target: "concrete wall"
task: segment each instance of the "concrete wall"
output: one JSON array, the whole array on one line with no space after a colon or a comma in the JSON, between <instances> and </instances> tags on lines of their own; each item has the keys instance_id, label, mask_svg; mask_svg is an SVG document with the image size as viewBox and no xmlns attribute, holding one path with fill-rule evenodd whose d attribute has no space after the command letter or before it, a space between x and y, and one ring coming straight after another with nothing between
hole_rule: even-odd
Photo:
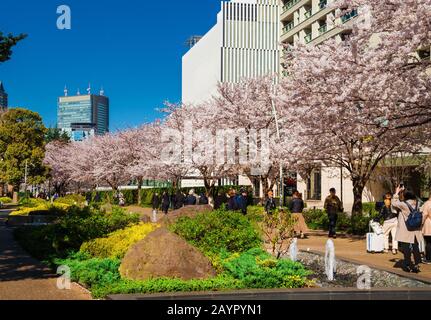
<instances>
[{"instance_id":1,"label":"concrete wall","mask_svg":"<svg viewBox=\"0 0 431 320\"><path fill-rule=\"evenodd\" d=\"M182 63L182 101L185 103L198 103L209 99L217 90L217 84L221 79L221 33L222 27L220 23L217 23L196 45L183 56Z\"/></svg>"}]
</instances>

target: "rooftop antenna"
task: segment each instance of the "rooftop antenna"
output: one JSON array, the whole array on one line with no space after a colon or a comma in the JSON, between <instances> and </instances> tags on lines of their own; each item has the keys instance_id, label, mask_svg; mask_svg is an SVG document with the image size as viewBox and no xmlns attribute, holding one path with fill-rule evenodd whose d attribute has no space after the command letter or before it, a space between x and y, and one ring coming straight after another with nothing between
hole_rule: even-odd
<instances>
[{"instance_id":1,"label":"rooftop antenna","mask_svg":"<svg viewBox=\"0 0 431 320\"><path fill-rule=\"evenodd\" d=\"M104 96L104 89L102 85L100 92L100 96Z\"/></svg>"},{"instance_id":2,"label":"rooftop antenna","mask_svg":"<svg viewBox=\"0 0 431 320\"><path fill-rule=\"evenodd\" d=\"M91 93L91 85L89 82L89 85L87 89L87 94L90 95Z\"/></svg>"},{"instance_id":3,"label":"rooftop antenna","mask_svg":"<svg viewBox=\"0 0 431 320\"><path fill-rule=\"evenodd\" d=\"M193 35L195 36L192 36L188 39L187 40L185 44L190 48L191 48L197 44L202 38L202 36L197 35Z\"/></svg>"},{"instance_id":4,"label":"rooftop antenna","mask_svg":"<svg viewBox=\"0 0 431 320\"><path fill-rule=\"evenodd\" d=\"M67 97L68 95L68 90L66 85L65 84L64 91L64 96Z\"/></svg>"}]
</instances>

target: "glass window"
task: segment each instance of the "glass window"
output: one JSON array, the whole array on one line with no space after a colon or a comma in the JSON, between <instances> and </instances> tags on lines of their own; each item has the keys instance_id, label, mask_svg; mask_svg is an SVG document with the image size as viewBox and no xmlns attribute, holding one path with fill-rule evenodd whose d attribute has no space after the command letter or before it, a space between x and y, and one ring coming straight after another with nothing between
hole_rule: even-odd
<instances>
[{"instance_id":1,"label":"glass window","mask_svg":"<svg viewBox=\"0 0 431 320\"><path fill-rule=\"evenodd\" d=\"M309 179L307 181L307 200L315 200L320 201L322 197L321 196L322 186L321 188L322 182L322 177L321 168L317 169L314 169L311 174Z\"/></svg>"}]
</instances>

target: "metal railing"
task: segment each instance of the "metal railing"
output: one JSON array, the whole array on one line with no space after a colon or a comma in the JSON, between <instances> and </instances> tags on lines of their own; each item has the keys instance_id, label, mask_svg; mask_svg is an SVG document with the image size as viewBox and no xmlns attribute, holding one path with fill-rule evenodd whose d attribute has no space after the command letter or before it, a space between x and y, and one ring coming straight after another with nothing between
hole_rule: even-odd
<instances>
[{"instance_id":1,"label":"metal railing","mask_svg":"<svg viewBox=\"0 0 431 320\"><path fill-rule=\"evenodd\" d=\"M293 21L284 26L283 30L285 34L286 33L290 31L290 30L294 28L294 23Z\"/></svg>"},{"instance_id":2,"label":"metal railing","mask_svg":"<svg viewBox=\"0 0 431 320\"><path fill-rule=\"evenodd\" d=\"M327 29L327 24L325 24L321 26L318 30L320 35L324 33L326 33L328 28Z\"/></svg>"},{"instance_id":3,"label":"metal railing","mask_svg":"<svg viewBox=\"0 0 431 320\"><path fill-rule=\"evenodd\" d=\"M284 13L290 9L296 4L302 0L292 0L288 2L283 6L283 10L282 13Z\"/></svg>"}]
</instances>

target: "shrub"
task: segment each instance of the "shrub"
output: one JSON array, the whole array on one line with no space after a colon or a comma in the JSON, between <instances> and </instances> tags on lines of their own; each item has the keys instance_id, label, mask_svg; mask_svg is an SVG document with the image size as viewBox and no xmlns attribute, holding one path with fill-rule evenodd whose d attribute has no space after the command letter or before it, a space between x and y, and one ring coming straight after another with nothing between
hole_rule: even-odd
<instances>
[{"instance_id":1,"label":"shrub","mask_svg":"<svg viewBox=\"0 0 431 320\"><path fill-rule=\"evenodd\" d=\"M271 251L273 255L277 255L277 258L280 258L285 252L290 247L291 241L294 235L294 226L297 220L292 215L292 214L284 211L276 210L273 214L269 215L265 215L263 223L261 224L263 233L265 238L265 241L270 243L271 247Z\"/></svg>"},{"instance_id":2,"label":"shrub","mask_svg":"<svg viewBox=\"0 0 431 320\"><path fill-rule=\"evenodd\" d=\"M224 260L222 264L227 275L239 280L248 288L292 288L303 287L309 284L307 277L311 273L303 267L300 263L296 263L289 260L278 260L260 248L255 248L239 255L234 255Z\"/></svg>"},{"instance_id":3,"label":"shrub","mask_svg":"<svg viewBox=\"0 0 431 320\"><path fill-rule=\"evenodd\" d=\"M357 235L364 235L368 232L369 228L369 222L376 217L378 213L375 209L375 204L368 203L364 207L364 214L361 216L350 216L346 213L341 213L338 215L337 226L337 231L344 231L350 234ZM304 213L304 217L306 221L308 226L312 229L328 230L329 226L329 220L325 210L315 209L310 210L306 210ZM366 210L369 212L366 214Z\"/></svg>"},{"instance_id":4,"label":"shrub","mask_svg":"<svg viewBox=\"0 0 431 320\"><path fill-rule=\"evenodd\" d=\"M40 215L50 215L55 216L65 214L70 207L69 205L61 203L56 203L52 204L49 202L43 200L36 202L30 202L25 205L21 205L20 209L12 212L10 215L13 216L19 216Z\"/></svg>"},{"instance_id":5,"label":"shrub","mask_svg":"<svg viewBox=\"0 0 431 320\"><path fill-rule=\"evenodd\" d=\"M174 224L170 226L171 231L177 234L193 245L200 249L203 253L210 257L218 254L222 250L226 250L229 252L243 252L262 244L261 236L248 219L240 213L219 210L208 213L202 213L193 218L187 217L182 217Z\"/></svg>"},{"instance_id":6,"label":"shrub","mask_svg":"<svg viewBox=\"0 0 431 320\"><path fill-rule=\"evenodd\" d=\"M146 224L142 223L137 225L132 226L125 229L116 231L112 233L106 238L100 238L88 241L83 243L80 249L80 252L85 253L93 257L102 258L122 259L125 255L131 246L141 240L147 235L156 229L159 226L148 223Z\"/></svg>"},{"instance_id":7,"label":"shrub","mask_svg":"<svg viewBox=\"0 0 431 320\"><path fill-rule=\"evenodd\" d=\"M52 225L30 228L20 228L15 231L16 238L27 251L41 260L50 259L54 256L64 257L70 251L78 251L83 242L98 238L104 237L113 232L139 222L139 215L128 214L123 210L115 206L112 213L100 211L94 211L87 208L82 209L75 207L71 207L66 215L59 217L58 221Z\"/></svg>"},{"instance_id":8,"label":"shrub","mask_svg":"<svg viewBox=\"0 0 431 320\"><path fill-rule=\"evenodd\" d=\"M54 262L58 265L64 265L69 267L71 272L71 279L89 288L95 285L107 285L111 283L118 282L120 279L120 275L118 271L121 261L117 259L100 259L96 258L90 259L84 259L89 257L77 254L79 255L71 255L68 259L56 259Z\"/></svg>"},{"instance_id":9,"label":"shrub","mask_svg":"<svg viewBox=\"0 0 431 320\"><path fill-rule=\"evenodd\" d=\"M79 195L75 194L71 194L64 197L61 197L55 200L54 204L62 204L70 206L82 206L85 204L86 200L84 196Z\"/></svg>"},{"instance_id":10,"label":"shrub","mask_svg":"<svg viewBox=\"0 0 431 320\"><path fill-rule=\"evenodd\" d=\"M8 197L0 197L0 203L7 204L8 204L12 203L12 199Z\"/></svg>"}]
</instances>

